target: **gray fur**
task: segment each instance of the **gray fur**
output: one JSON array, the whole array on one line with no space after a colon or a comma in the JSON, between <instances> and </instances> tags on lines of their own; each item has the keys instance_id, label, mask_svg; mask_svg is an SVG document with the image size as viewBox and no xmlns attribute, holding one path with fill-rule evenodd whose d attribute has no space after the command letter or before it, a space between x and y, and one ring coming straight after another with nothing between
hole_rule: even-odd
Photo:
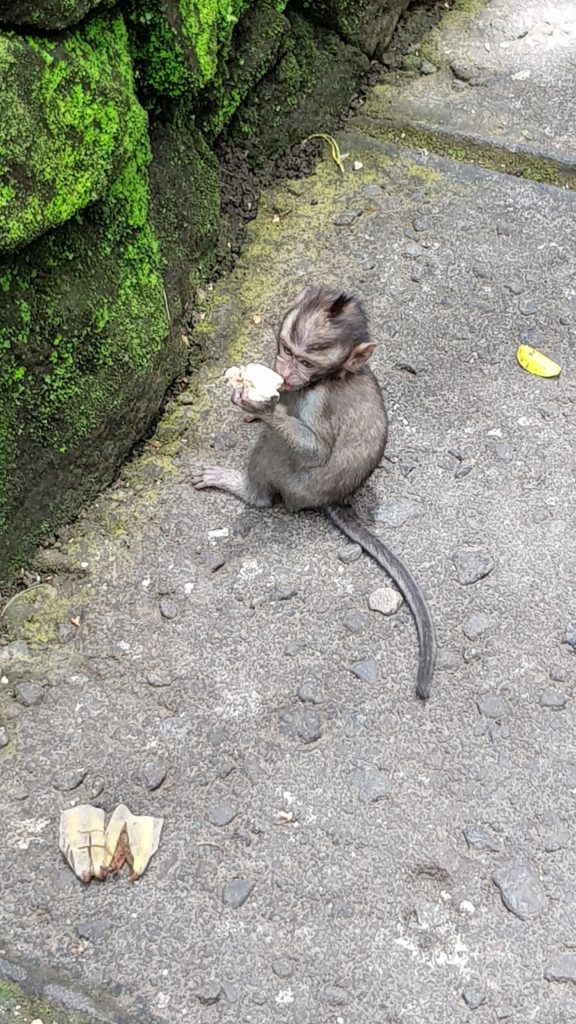
<instances>
[{"instance_id":1,"label":"gray fur","mask_svg":"<svg viewBox=\"0 0 576 1024\"><path fill-rule=\"evenodd\" d=\"M357 299L323 288L306 290L284 319L280 330L276 368L287 381L295 381L294 390L282 391L279 400L257 407L248 404L239 391L232 400L262 421L261 433L250 456L246 473L208 466L192 478L196 488L216 487L258 507L267 507L278 497L291 512L322 507L344 533L359 543L395 580L403 592L415 616L420 645L417 693L422 700L429 696L436 654L434 627L422 591L397 557L358 521L352 510L341 507L368 479L383 457L387 439L387 416L380 387L366 363L371 351L365 314Z\"/></svg>"}]
</instances>

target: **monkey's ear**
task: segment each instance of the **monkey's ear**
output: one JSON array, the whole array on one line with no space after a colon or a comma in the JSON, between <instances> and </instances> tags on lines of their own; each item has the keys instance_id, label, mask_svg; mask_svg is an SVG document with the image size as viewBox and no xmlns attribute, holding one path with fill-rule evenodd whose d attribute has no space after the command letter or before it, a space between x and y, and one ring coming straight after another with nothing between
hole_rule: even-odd
<instances>
[{"instance_id":1,"label":"monkey's ear","mask_svg":"<svg viewBox=\"0 0 576 1024\"><path fill-rule=\"evenodd\" d=\"M341 313L351 300L351 297L344 293L341 293L331 304L328 310L328 316L333 319Z\"/></svg>"},{"instance_id":2,"label":"monkey's ear","mask_svg":"<svg viewBox=\"0 0 576 1024\"><path fill-rule=\"evenodd\" d=\"M354 347L344 365L343 368L349 372L357 372L368 360L374 352L376 345L371 342L365 342Z\"/></svg>"}]
</instances>

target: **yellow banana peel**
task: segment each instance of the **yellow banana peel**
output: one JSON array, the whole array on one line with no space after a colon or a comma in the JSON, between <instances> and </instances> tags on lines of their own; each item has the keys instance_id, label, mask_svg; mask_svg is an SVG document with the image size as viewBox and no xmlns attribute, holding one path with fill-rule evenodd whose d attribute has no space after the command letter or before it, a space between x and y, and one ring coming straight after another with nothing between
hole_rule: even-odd
<instances>
[{"instance_id":1,"label":"yellow banana peel","mask_svg":"<svg viewBox=\"0 0 576 1024\"><path fill-rule=\"evenodd\" d=\"M562 367L538 350L530 346L524 344L519 346L517 353L517 361L525 370L535 375L546 378L551 378L559 376Z\"/></svg>"}]
</instances>

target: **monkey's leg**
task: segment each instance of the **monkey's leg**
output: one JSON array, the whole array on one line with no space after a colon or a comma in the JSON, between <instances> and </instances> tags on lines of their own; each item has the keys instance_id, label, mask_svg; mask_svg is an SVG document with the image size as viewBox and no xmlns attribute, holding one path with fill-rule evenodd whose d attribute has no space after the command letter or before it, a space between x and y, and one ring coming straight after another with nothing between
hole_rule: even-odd
<instances>
[{"instance_id":1,"label":"monkey's leg","mask_svg":"<svg viewBox=\"0 0 576 1024\"><path fill-rule=\"evenodd\" d=\"M204 467L192 475L193 486L197 489L213 488L222 490L251 505L258 507L269 507L272 503L272 494L266 487L249 480L246 473L236 470L223 467Z\"/></svg>"}]
</instances>

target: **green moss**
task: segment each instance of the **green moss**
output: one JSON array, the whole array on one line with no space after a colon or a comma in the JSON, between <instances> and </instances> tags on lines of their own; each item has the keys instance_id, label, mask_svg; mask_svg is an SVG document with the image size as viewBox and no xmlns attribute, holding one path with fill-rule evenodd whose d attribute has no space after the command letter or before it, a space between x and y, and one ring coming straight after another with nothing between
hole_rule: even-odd
<instances>
[{"instance_id":1,"label":"green moss","mask_svg":"<svg viewBox=\"0 0 576 1024\"><path fill-rule=\"evenodd\" d=\"M95 1024L94 1019L88 1017L84 1014L71 1013L67 1010L57 1009L46 1001L40 998L27 996L15 983L0 981L0 1008L3 1020L19 1021L23 1024L29 1024L34 1020L40 1020L48 1023L57 1020L59 1024ZM10 1018L3 1016L9 1012Z\"/></svg>"},{"instance_id":2,"label":"green moss","mask_svg":"<svg viewBox=\"0 0 576 1024\"><path fill-rule=\"evenodd\" d=\"M139 86L146 92L173 99L196 93L215 77L220 60L227 55L233 31L240 15L249 4L249 0L130 0L127 11L131 40Z\"/></svg>"},{"instance_id":3,"label":"green moss","mask_svg":"<svg viewBox=\"0 0 576 1024\"><path fill-rule=\"evenodd\" d=\"M569 168L550 159L534 157L528 154L503 148L493 144L481 143L471 139L459 138L457 144L454 136L434 129L415 128L407 124L399 126L389 126L373 121L362 123L363 130L374 137L400 145L428 151L449 159L464 163L475 164L486 169L532 180L544 184L564 188L576 189L576 169Z\"/></svg>"},{"instance_id":4,"label":"green moss","mask_svg":"<svg viewBox=\"0 0 576 1024\"><path fill-rule=\"evenodd\" d=\"M0 262L0 280L5 293L0 313L0 350L4 350L0 380L0 570L2 580L25 541L30 544L50 526L74 513L82 501L96 493L150 422L170 381L183 367L185 351L178 338L171 337L162 278L159 244L149 218L148 176L149 144L144 132L131 160L117 179L105 199L44 236L33 247Z\"/></svg>"},{"instance_id":5,"label":"green moss","mask_svg":"<svg viewBox=\"0 0 576 1024\"><path fill-rule=\"evenodd\" d=\"M419 52L422 58L427 59L437 67L440 68L449 66L450 61L446 55L443 44L443 37L447 31L459 31L465 34L467 24L472 16L478 14L487 6L488 0L455 0L452 9L445 14L438 23L430 32L419 48Z\"/></svg>"},{"instance_id":6,"label":"green moss","mask_svg":"<svg viewBox=\"0 0 576 1024\"><path fill-rule=\"evenodd\" d=\"M59 626L67 621L70 601L60 597L56 588L46 584L42 584L16 594L5 606L2 616L2 628L9 639L38 643L46 643L57 639Z\"/></svg>"},{"instance_id":7,"label":"green moss","mask_svg":"<svg viewBox=\"0 0 576 1024\"><path fill-rule=\"evenodd\" d=\"M80 30L65 34L60 41L0 34L0 58L6 69L3 81L3 114L0 130L0 251L13 250L54 226L61 224L87 205L99 198L127 161L146 125L146 114L135 99L127 35L122 17L109 15L90 19Z\"/></svg>"}]
</instances>

